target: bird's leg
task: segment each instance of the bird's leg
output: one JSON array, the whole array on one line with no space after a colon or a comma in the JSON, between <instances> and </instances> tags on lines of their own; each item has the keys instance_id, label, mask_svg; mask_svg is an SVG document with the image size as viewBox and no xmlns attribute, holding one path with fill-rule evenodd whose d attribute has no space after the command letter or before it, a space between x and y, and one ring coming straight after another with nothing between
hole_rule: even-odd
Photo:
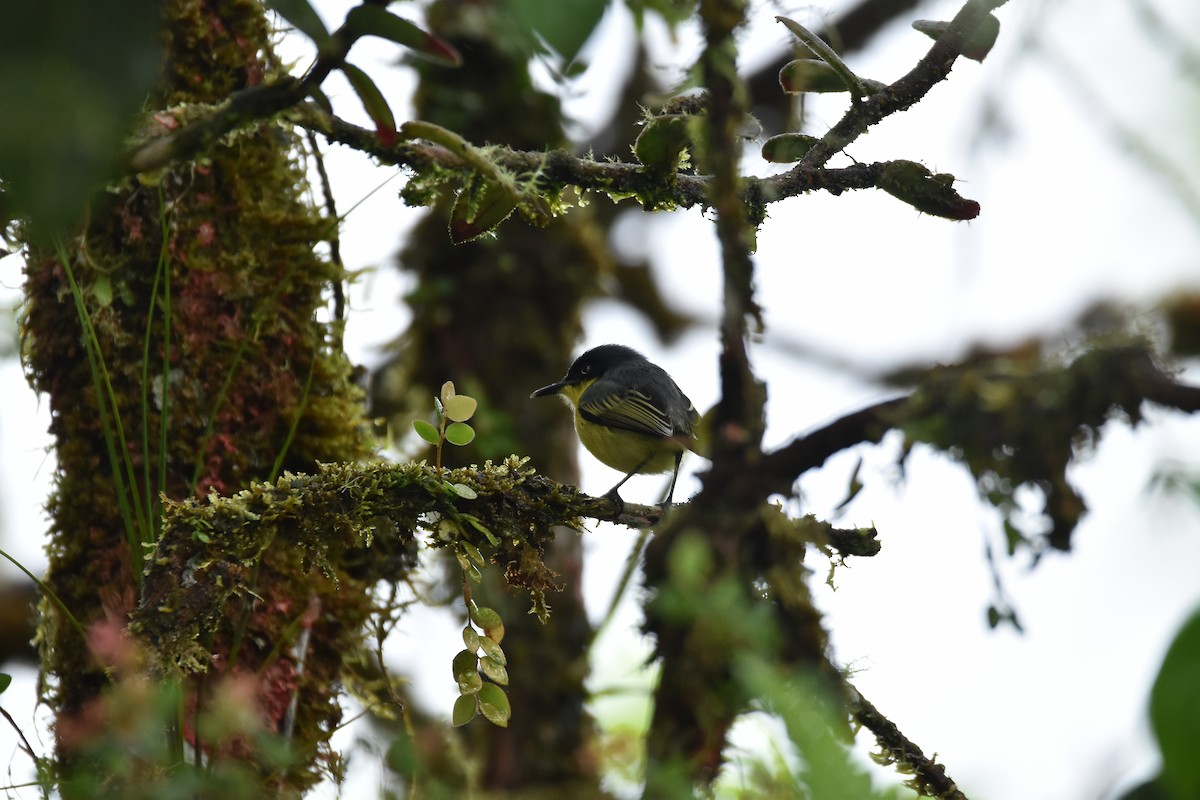
<instances>
[{"instance_id":1,"label":"bird's leg","mask_svg":"<svg viewBox=\"0 0 1200 800\"><path fill-rule=\"evenodd\" d=\"M664 511L673 504L673 493L677 480L683 454L680 450L675 456L675 464L669 488L664 501L660 504Z\"/></svg>"},{"instance_id":2,"label":"bird's leg","mask_svg":"<svg viewBox=\"0 0 1200 800\"><path fill-rule=\"evenodd\" d=\"M614 486L602 496L613 501L617 508L616 514L613 517L618 517L623 513L624 501L619 497L618 491L622 485L641 470L651 459L653 455L652 453L642 460L634 469L629 472Z\"/></svg>"}]
</instances>

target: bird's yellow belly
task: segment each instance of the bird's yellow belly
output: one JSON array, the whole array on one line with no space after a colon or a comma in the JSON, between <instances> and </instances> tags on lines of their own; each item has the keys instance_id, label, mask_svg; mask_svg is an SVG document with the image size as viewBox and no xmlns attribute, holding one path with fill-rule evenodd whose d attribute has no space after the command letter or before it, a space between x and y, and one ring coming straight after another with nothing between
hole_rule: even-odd
<instances>
[{"instance_id":1,"label":"bird's yellow belly","mask_svg":"<svg viewBox=\"0 0 1200 800\"><path fill-rule=\"evenodd\" d=\"M623 473L628 473L636 469L640 473L651 474L671 471L675 465L675 455L684 448L674 440L642 435L628 431L609 428L602 425L581 423L577 413L575 423L576 431L581 441L591 454L606 465Z\"/></svg>"}]
</instances>

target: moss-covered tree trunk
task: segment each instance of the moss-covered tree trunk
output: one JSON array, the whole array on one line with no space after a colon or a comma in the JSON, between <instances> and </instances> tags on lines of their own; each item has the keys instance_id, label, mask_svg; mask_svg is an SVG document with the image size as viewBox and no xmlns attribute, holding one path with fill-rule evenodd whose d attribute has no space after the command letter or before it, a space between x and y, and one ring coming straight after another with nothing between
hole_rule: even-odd
<instances>
[{"instance_id":1,"label":"moss-covered tree trunk","mask_svg":"<svg viewBox=\"0 0 1200 800\"><path fill-rule=\"evenodd\" d=\"M336 327L317 322L316 313L342 272L313 249L331 227L306 201L305 172L294 156L294 138L276 125L267 124L214 147L198 162L177 164L161 174L128 181L94 201L87 226L62 249L33 247L28 262L24 330L31 383L49 398L59 468L50 511L50 587L83 625L121 628L139 599L141 546L154 540L160 492L173 499L234 491L287 470L311 470L317 461L354 460L368 453L359 394L338 343ZM180 729L196 745L189 715L222 673L249 676L255 681L255 705L269 726L282 731L293 696L300 695L295 719L287 724L298 759L271 785L299 788L315 781L319 747L341 715L333 683L370 607L365 588L349 577L311 569L300 553L267 548L246 580L254 590L229 607L204 647L212 656L205 676L191 676ZM270 78L269 31L262 5L252 0L173 0L164 5L167 56L163 81L141 125L173 127L189 114L188 104L213 103ZM85 718L108 680L77 632L47 604L42 643L43 667L53 678L52 704L59 726ZM197 563L195 581L219 579ZM89 326L97 349L88 363Z\"/></svg>"}]
</instances>

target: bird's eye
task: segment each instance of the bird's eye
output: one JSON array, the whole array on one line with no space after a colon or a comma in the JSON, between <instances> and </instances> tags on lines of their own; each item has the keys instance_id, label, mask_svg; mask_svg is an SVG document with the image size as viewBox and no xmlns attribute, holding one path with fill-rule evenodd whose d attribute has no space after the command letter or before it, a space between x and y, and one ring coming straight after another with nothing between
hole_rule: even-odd
<instances>
[{"instance_id":1,"label":"bird's eye","mask_svg":"<svg viewBox=\"0 0 1200 800\"><path fill-rule=\"evenodd\" d=\"M591 369L591 365L583 365L580 370L581 374L586 375L590 373Z\"/></svg>"}]
</instances>

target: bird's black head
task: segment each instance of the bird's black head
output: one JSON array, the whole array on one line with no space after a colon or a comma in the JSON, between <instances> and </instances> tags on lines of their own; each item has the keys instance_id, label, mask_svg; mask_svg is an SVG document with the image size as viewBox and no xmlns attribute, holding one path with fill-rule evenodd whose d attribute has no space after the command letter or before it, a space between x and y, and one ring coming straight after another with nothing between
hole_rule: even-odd
<instances>
[{"instance_id":1,"label":"bird's black head","mask_svg":"<svg viewBox=\"0 0 1200 800\"><path fill-rule=\"evenodd\" d=\"M530 397L540 397L554 394L566 386L575 386L587 381L599 378L612 369L618 366L647 361L643 355L629 347L615 344L606 344L594 348L582 354L573 362L563 379L555 383L537 390Z\"/></svg>"},{"instance_id":2,"label":"bird's black head","mask_svg":"<svg viewBox=\"0 0 1200 800\"><path fill-rule=\"evenodd\" d=\"M647 361L642 354L626 346L615 344L605 344L585 352L576 359L568 370L563 382L576 383L600 377L617 366Z\"/></svg>"}]
</instances>

